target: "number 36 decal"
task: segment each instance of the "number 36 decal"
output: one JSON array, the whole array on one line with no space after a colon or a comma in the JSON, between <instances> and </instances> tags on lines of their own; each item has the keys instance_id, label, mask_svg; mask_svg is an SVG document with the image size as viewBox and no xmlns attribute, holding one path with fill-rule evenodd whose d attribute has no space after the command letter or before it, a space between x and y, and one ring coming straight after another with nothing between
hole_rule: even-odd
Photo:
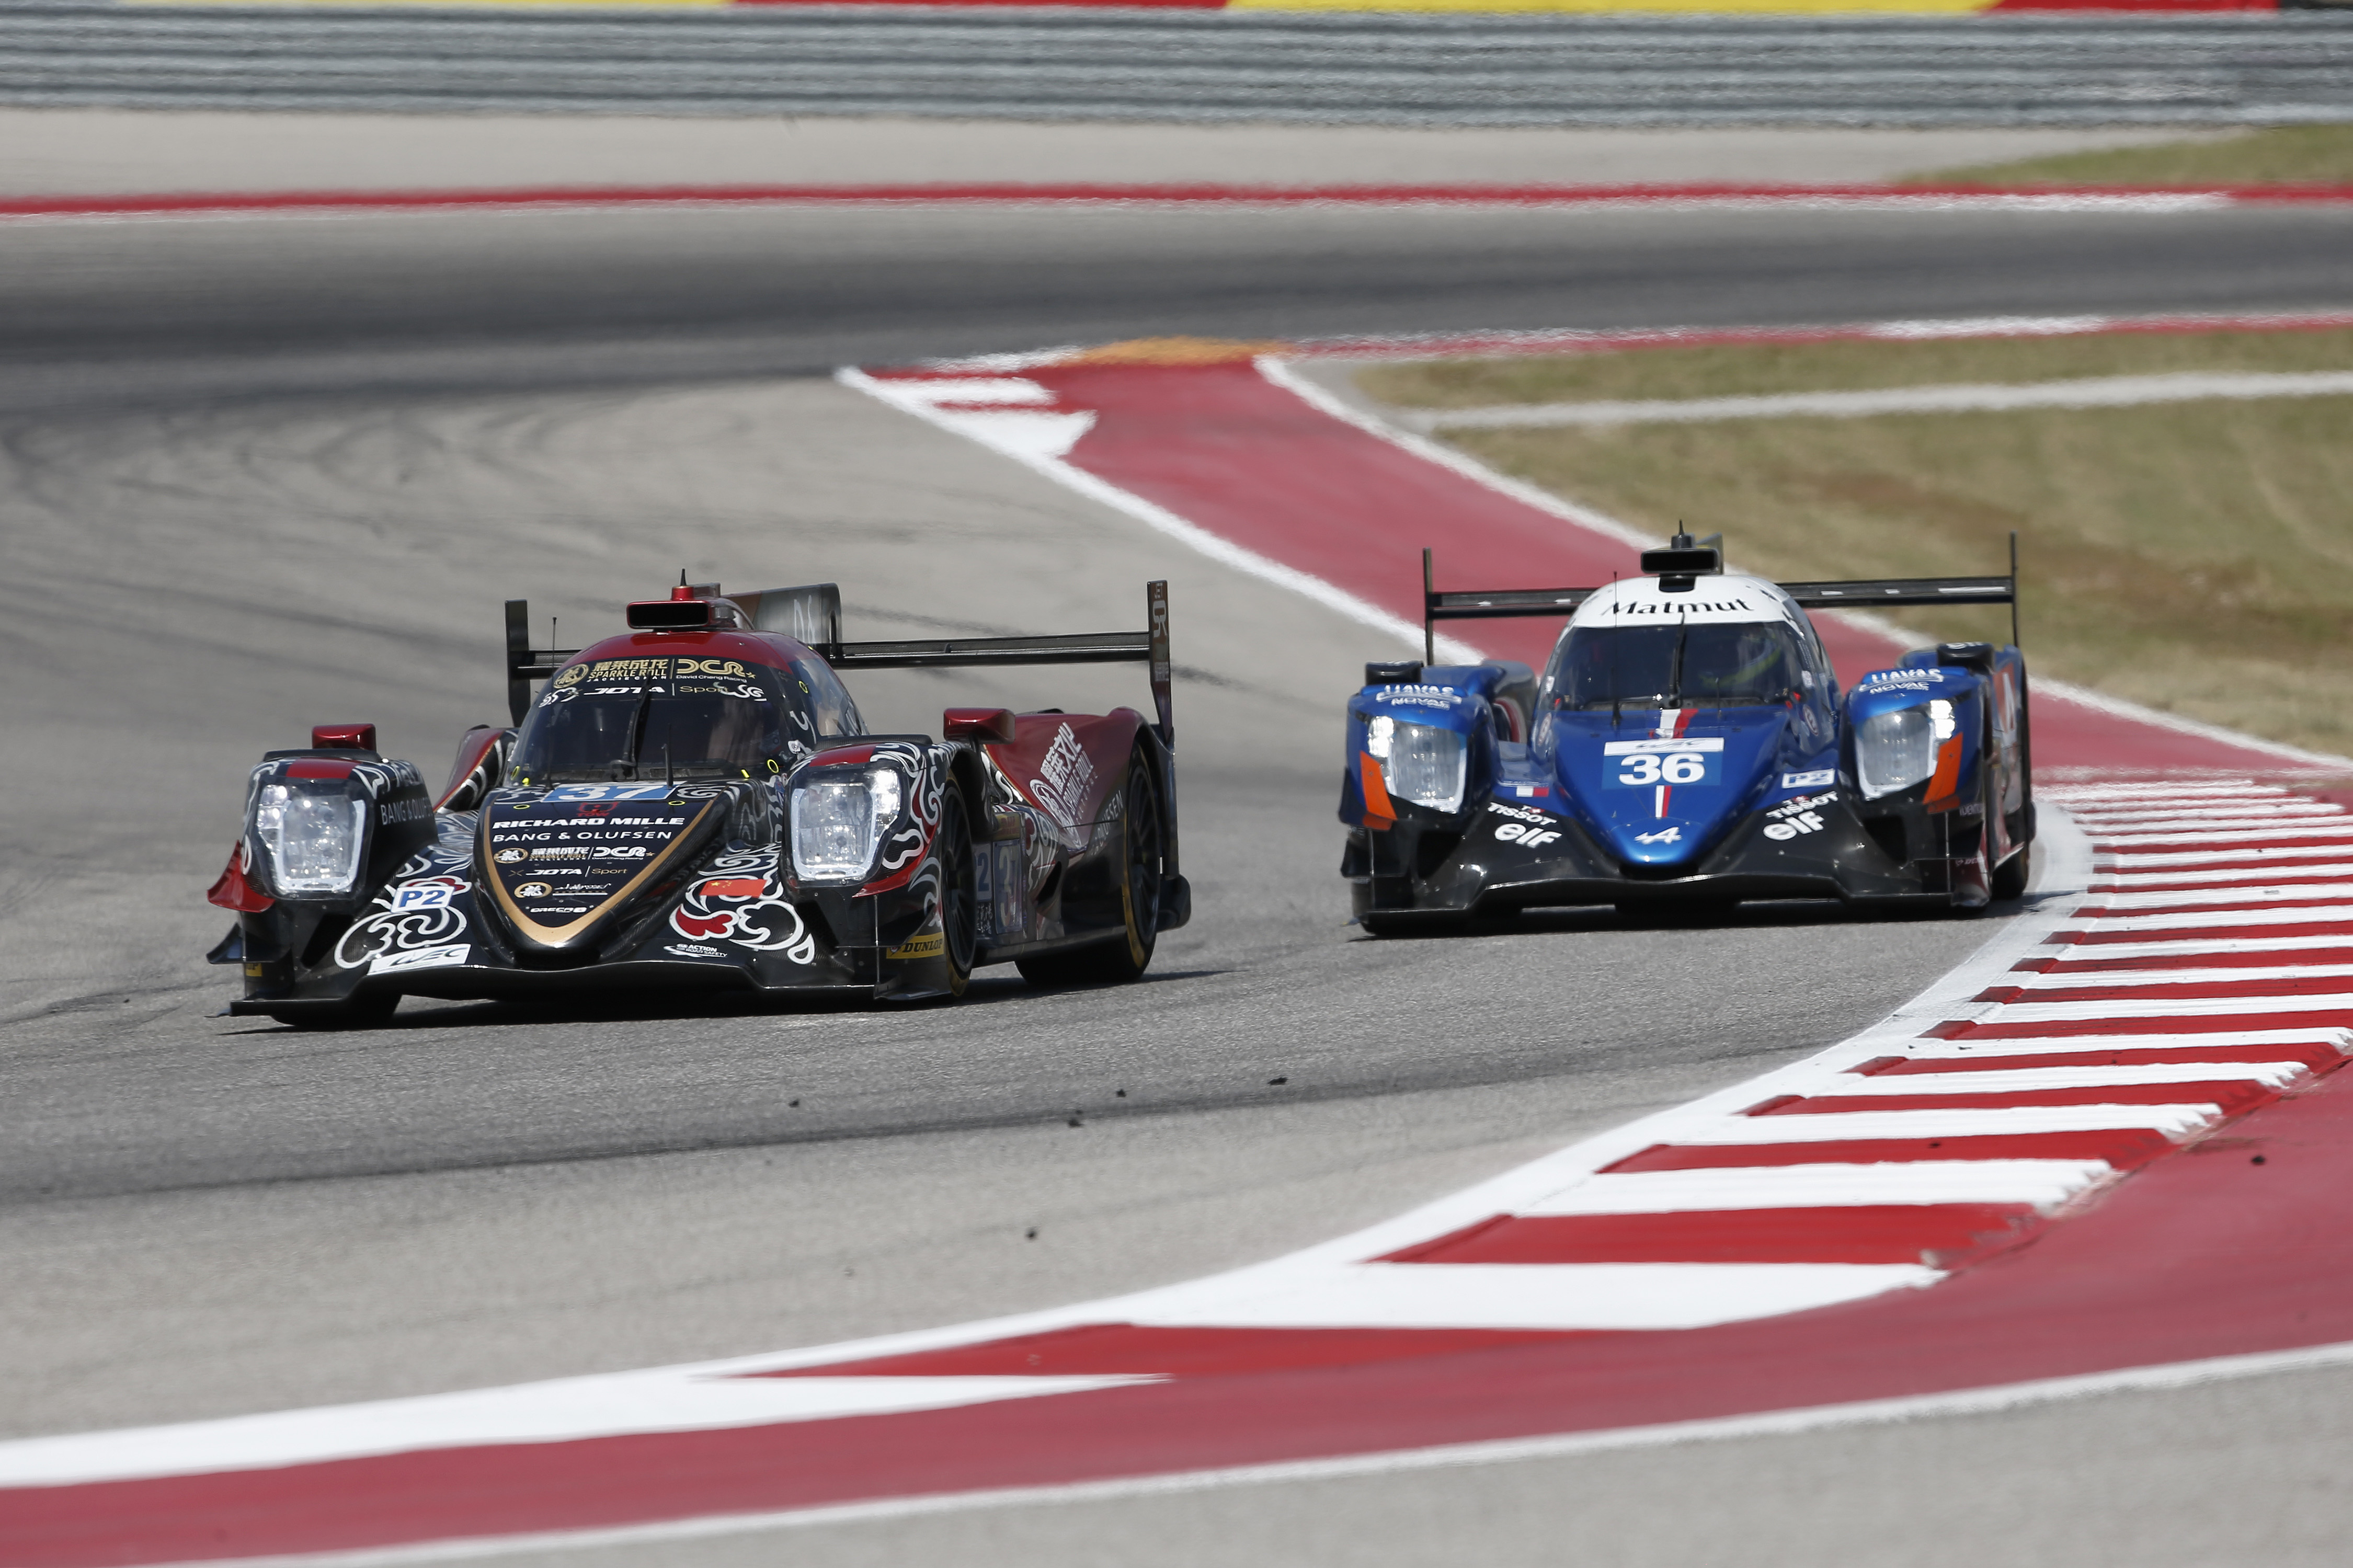
<instances>
[{"instance_id":1,"label":"number 36 decal","mask_svg":"<svg viewBox=\"0 0 2353 1568\"><path fill-rule=\"evenodd\" d=\"M1605 746L1607 785L1630 788L1715 784L1720 780L1722 740L1715 736L1677 740L1609 742Z\"/></svg>"},{"instance_id":2,"label":"number 36 decal","mask_svg":"<svg viewBox=\"0 0 2353 1568\"><path fill-rule=\"evenodd\" d=\"M1667 753L1642 753L1620 759L1616 783L1629 787L1661 784L1689 784L1712 781L1714 758L1686 752Z\"/></svg>"}]
</instances>

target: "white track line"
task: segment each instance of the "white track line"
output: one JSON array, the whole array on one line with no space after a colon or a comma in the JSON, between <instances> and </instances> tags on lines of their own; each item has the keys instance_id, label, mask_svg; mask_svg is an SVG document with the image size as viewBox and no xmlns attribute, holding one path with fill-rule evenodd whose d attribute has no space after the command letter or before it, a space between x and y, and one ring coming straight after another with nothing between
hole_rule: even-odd
<instances>
[{"instance_id":1,"label":"white track line","mask_svg":"<svg viewBox=\"0 0 2353 1568\"><path fill-rule=\"evenodd\" d=\"M2165 1033L2029 1037L1984 1040L1948 1040L1926 1038L1913 1042L1905 1055L1916 1060L1957 1059L2105 1053L2124 1050L2212 1051L2246 1047L2327 1046L2341 1056L2353 1053L2353 1030L2324 1026L2195 1033Z\"/></svg>"},{"instance_id":2,"label":"white track line","mask_svg":"<svg viewBox=\"0 0 2353 1568\"><path fill-rule=\"evenodd\" d=\"M2045 788L2042 794L2072 805L2114 800L2169 800L2219 795L2256 796L2284 796L2294 793L2284 786L2259 783L2250 777L2198 781L2159 781L2055 784Z\"/></svg>"},{"instance_id":3,"label":"white track line","mask_svg":"<svg viewBox=\"0 0 2353 1568\"><path fill-rule=\"evenodd\" d=\"M2015 1135L2043 1132L2155 1130L2179 1140L2207 1125L2221 1113L2211 1103L2137 1105L2032 1106L1989 1109L1931 1110L1795 1114L1725 1120L1690 1127L1672 1142L1679 1146L1766 1148L1808 1142L1890 1139L1906 1140Z\"/></svg>"},{"instance_id":4,"label":"white track line","mask_svg":"<svg viewBox=\"0 0 2353 1568\"><path fill-rule=\"evenodd\" d=\"M2193 819L2238 812L2253 816L2299 816L2342 815L2345 808L2332 802L2316 799L2235 796L2196 803L2168 802L2159 805L2101 807L2081 803L2070 803L2070 808L2089 832L2108 825L2126 825L2174 818Z\"/></svg>"},{"instance_id":5,"label":"white track line","mask_svg":"<svg viewBox=\"0 0 2353 1568\"><path fill-rule=\"evenodd\" d=\"M1172 1291L1129 1320L1148 1326L1290 1328L1473 1329L1542 1331L1675 1331L1706 1327L1825 1307L1936 1283L1943 1272L1916 1264L1735 1263L1548 1264L1420 1264L1360 1263L1295 1271L1251 1286Z\"/></svg>"},{"instance_id":6,"label":"white track line","mask_svg":"<svg viewBox=\"0 0 2353 1568\"><path fill-rule=\"evenodd\" d=\"M2134 933L2168 930L2205 930L2222 925L2239 927L2280 924L2320 923L2353 927L2353 904L2338 903L2290 908L2235 910L2141 914L2118 914L2101 919L2096 929L2099 933ZM2097 910L2080 912L2098 919Z\"/></svg>"},{"instance_id":7,"label":"white track line","mask_svg":"<svg viewBox=\"0 0 2353 1568\"><path fill-rule=\"evenodd\" d=\"M2179 832L2228 832L2313 826L2347 820L2341 812L2300 813L2283 807L2239 817L2217 813L2118 821L2084 820L2084 829L2098 842L2143 840Z\"/></svg>"},{"instance_id":8,"label":"white track line","mask_svg":"<svg viewBox=\"0 0 2353 1568\"><path fill-rule=\"evenodd\" d=\"M2244 1079L2279 1088L2310 1073L2299 1061L2256 1063L2225 1061L2211 1063L2121 1064L2022 1068L1987 1072L1962 1070L1926 1073L1846 1074L1823 1084L1817 1093L1844 1097L1892 1097L1965 1093L2027 1093L2048 1089L2098 1089ZM1790 1119L1786 1116L1765 1115L1757 1119L1766 1123Z\"/></svg>"},{"instance_id":9,"label":"white track line","mask_svg":"<svg viewBox=\"0 0 2353 1568\"><path fill-rule=\"evenodd\" d=\"M2348 925L2343 933L2277 938L2225 938L2105 943L2073 943L2035 955L2034 963L2050 957L2064 963L2132 960L2192 958L2203 954L2341 950L2353 948L2353 925ZM2152 964L2146 968L2120 973L2163 973L2163 966ZM2021 977L2035 972L2020 971Z\"/></svg>"},{"instance_id":10,"label":"white track line","mask_svg":"<svg viewBox=\"0 0 2353 1568\"><path fill-rule=\"evenodd\" d=\"M2168 910L2200 909L2217 911L2288 902L2340 900L2353 895L2353 882L2317 881L2304 883L2261 883L2223 887L2097 893L2086 906L2086 915L2103 910L2152 912Z\"/></svg>"},{"instance_id":11,"label":"white track line","mask_svg":"<svg viewBox=\"0 0 2353 1568\"><path fill-rule=\"evenodd\" d=\"M1526 1216L1593 1215L1840 1206L1975 1204L2023 1204L2048 1210L2115 1174L2108 1163L2096 1160L1988 1160L1867 1164L1829 1163L1598 1174L1517 1210Z\"/></svg>"},{"instance_id":12,"label":"white track line","mask_svg":"<svg viewBox=\"0 0 2353 1568\"><path fill-rule=\"evenodd\" d=\"M2096 851L2096 867L2102 874L2147 873L2175 867L2274 866L2306 868L2313 862L2344 856L2347 846L2332 842L2314 845L2250 845L2237 851L2212 849L2175 851L2118 850L2105 846Z\"/></svg>"},{"instance_id":13,"label":"white track line","mask_svg":"<svg viewBox=\"0 0 2353 1568\"><path fill-rule=\"evenodd\" d=\"M2215 830L2211 827L2158 831L2113 832L2095 835L2102 850L2111 853L2129 853L2137 846L2168 843L2186 845L2256 845L2302 840L2353 839L2353 820L2338 819Z\"/></svg>"},{"instance_id":14,"label":"white track line","mask_svg":"<svg viewBox=\"0 0 2353 1568\"><path fill-rule=\"evenodd\" d=\"M2325 994L2288 994L2221 998L2031 1000L1989 1005L1975 1022L2006 1025L2168 1016L2252 1016L2285 1013L2315 1013L2353 1017L2353 991Z\"/></svg>"},{"instance_id":15,"label":"white track line","mask_svg":"<svg viewBox=\"0 0 2353 1568\"><path fill-rule=\"evenodd\" d=\"M632 1432L688 1432L930 1410L1121 1386L1157 1379L1125 1375L748 1378L698 1375L690 1368L670 1368L375 1402L365 1423L349 1420L347 1408L325 1407L121 1431L91 1432L0 1443L0 1487L35 1487L270 1467L431 1449L565 1440L609 1422L612 1410L627 1409Z\"/></svg>"},{"instance_id":16,"label":"white track line","mask_svg":"<svg viewBox=\"0 0 2353 1568\"><path fill-rule=\"evenodd\" d=\"M1388 416L1399 425L1420 433L1451 429L1619 426L1639 423L1690 423L1777 417L1855 418L1896 415L1944 414L2117 407L2187 401L2353 395L2353 372L2190 374L2187 373L2099 377L2028 384L1947 384L1861 391L1823 392L1677 400L1594 401L1434 410L1398 409Z\"/></svg>"},{"instance_id":17,"label":"white track line","mask_svg":"<svg viewBox=\"0 0 2353 1568\"><path fill-rule=\"evenodd\" d=\"M2302 876L2342 876L2353 879L2353 861L2328 860L2291 868L2272 864L2205 869L2183 868L2137 869L2106 873L2117 879L2114 890L2127 890L2138 882L2177 884L2183 888L2220 887L2260 881L2290 871ZM2094 893L2109 890L2105 886L2095 887Z\"/></svg>"},{"instance_id":18,"label":"white track line","mask_svg":"<svg viewBox=\"0 0 2353 1568\"><path fill-rule=\"evenodd\" d=\"M2239 968L2221 967L2156 970L2024 973L2016 977L2021 990L2031 993L2109 986L2135 988L2272 980L2353 976L2353 963L2329 963L2301 966L2287 964Z\"/></svg>"}]
</instances>

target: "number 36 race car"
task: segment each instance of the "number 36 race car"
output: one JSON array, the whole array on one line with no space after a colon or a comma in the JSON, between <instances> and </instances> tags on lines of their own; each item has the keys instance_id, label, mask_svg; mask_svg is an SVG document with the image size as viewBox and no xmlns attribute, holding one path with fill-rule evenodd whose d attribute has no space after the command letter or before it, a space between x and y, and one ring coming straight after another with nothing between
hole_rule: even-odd
<instances>
[{"instance_id":1,"label":"number 36 race car","mask_svg":"<svg viewBox=\"0 0 2353 1568\"><path fill-rule=\"evenodd\" d=\"M713 584L628 605L628 632L579 650L532 649L524 601L506 605L511 729L478 727L463 739L449 782L433 796L412 763L378 755L373 725L319 726L308 749L269 752L250 777L242 837L209 897L239 915L212 959L243 965L245 994L230 1010L300 1025L350 1025L386 1016L401 997L535 998L596 987L671 987L902 998L962 994L975 967L1010 960L1033 983L1134 980L1148 965L1157 933L1187 922L1191 895L1178 870L1166 584L1153 583L1145 632L845 645L833 584L725 595ZM1157 717L947 709L943 736L868 733L836 671L881 668L998 666L1148 660Z\"/></svg>"},{"instance_id":2,"label":"number 36 race car","mask_svg":"<svg viewBox=\"0 0 2353 1568\"><path fill-rule=\"evenodd\" d=\"M1541 679L1519 663L1368 665L1366 687L1350 701L1340 818L1350 829L1343 863L1359 923L1376 934L1531 907L1610 903L1636 911L1770 899L1834 898L1854 905L1977 907L2025 891L2033 831L2025 666L2015 644L2015 558L2010 577L1779 584L1721 570L1719 550L1679 534L1670 547L1644 552L1641 577L1595 589L1432 593L1425 553L1425 637L1435 619L1571 615ZM1947 644L1912 653L1841 696L1806 606L2012 604L2012 645Z\"/></svg>"}]
</instances>

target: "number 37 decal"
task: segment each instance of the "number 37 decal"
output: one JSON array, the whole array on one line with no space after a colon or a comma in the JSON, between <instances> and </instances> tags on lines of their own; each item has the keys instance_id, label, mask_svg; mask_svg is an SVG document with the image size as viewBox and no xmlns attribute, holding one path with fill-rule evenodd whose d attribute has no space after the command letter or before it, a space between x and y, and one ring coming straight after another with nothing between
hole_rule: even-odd
<instances>
[{"instance_id":1,"label":"number 37 decal","mask_svg":"<svg viewBox=\"0 0 2353 1568\"><path fill-rule=\"evenodd\" d=\"M1605 784L1610 787L1641 787L1715 784L1720 781L1723 742L1721 737L1692 738L1607 742L1604 748L1606 759Z\"/></svg>"}]
</instances>

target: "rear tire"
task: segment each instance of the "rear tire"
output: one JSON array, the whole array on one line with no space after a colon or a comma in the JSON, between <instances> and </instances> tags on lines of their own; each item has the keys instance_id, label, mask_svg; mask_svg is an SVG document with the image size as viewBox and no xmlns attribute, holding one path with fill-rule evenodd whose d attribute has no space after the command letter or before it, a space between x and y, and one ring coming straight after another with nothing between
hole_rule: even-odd
<instances>
[{"instance_id":1,"label":"rear tire","mask_svg":"<svg viewBox=\"0 0 2353 1568\"><path fill-rule=\"evenodd\" d=\"M1144 976L1155 948L1164 874L1164 826L1150 763L1140 749L1133 753L1124 785L1119 889L1124 925L1117 936L1077 949L1015 961L1025 981L1039 985L1133 983Z\"/></svg>"}]
</instances>

